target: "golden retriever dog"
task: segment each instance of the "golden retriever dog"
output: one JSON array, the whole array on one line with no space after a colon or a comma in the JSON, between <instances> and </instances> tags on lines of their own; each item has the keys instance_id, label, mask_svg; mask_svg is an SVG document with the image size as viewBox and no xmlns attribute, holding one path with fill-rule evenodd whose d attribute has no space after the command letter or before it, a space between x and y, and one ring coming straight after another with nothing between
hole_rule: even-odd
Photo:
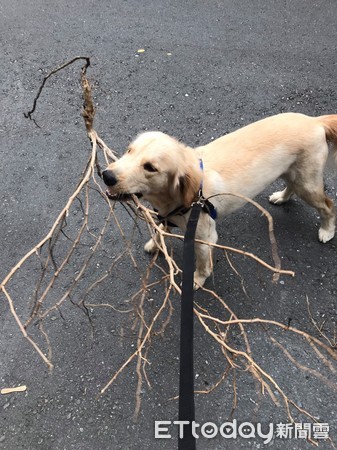
<instances>
[{"instance_id":1,"label":"golden retriever dog","mask_svg":"<svg viewBox=\"0 0 337 450\"><path fill-rule=\"evenodd\" d=\"M103 179L107 187L107 193L110 198L123 201L131 194L135 194L150 202L157 211L163 226L175 225L185 231L192 203L199 199L201 185L203 197L210 198L211 208L201 213L196 232L196 239L213 243L217 242L215 211L218 216L231 213L245 204L243 199L229 195L219 195L226 193L240 194L248 198L253 198L279 177L285 181L286 187L281 191L273 193L268 200L277 206L287 202L294 193L317 210L321 218L321 224L318 234L319 240L324 243L332 239L335 233L335 210L332 200L324 193L323 173L329 150L327 143L331 142L331 151L337 156L337 114L312 117L296 113L285 113L263 119L194 149L161 132L143 132L130 145L126 153L117 161L108 166L103 173ZM210 246L196 243L196 268L194 278L196 288L202 286L213 270ZM144 245L147 252L157 251L156 236Z\"/></svg>"}]
</instances>

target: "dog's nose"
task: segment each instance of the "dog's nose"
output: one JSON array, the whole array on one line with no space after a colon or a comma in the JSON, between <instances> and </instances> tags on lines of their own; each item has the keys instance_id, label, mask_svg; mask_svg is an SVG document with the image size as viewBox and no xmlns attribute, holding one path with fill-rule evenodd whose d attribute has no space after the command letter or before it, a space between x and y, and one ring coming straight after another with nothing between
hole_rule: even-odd
<instances>
[{"instance_id":1,"label":"dog's nose","mask_svg":"<svg viewBox=\"0 0 337 450\"><path fill-rule=\"evenodd\" d=\"M118 181L114 173L110 170L105 169L102 173L103 180L106 185L109 186L114 186L117 182Z\"/></svg>"}]
</instances>

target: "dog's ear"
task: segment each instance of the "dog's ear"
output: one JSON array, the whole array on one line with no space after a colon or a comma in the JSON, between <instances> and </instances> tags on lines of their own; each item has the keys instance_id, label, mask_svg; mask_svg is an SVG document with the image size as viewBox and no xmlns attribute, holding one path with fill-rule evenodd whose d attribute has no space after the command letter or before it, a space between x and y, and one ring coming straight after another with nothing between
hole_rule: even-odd
<instances>
[{"instance_id":1,"label":"dog's ear","mask_svg":"<svg viewBox=\"0 0 337 450\"><path fill-rule=\"evenodd\" d=\"M197 175L199 174L192 169L186 173L179 178L179 184L182 197L184 206L189 207L197 197L198 191L200 187L200 177Z\"/></svg>"}]
</instances>

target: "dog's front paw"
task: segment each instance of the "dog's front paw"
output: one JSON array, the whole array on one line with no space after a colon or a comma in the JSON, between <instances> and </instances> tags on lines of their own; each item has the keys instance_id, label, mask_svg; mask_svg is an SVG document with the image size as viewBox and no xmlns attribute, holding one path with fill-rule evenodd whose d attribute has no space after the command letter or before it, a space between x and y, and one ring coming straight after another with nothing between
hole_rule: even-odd
<instances>
[{"instance_id":1,"label":"dog's front paw","mask_svg":"<svg viewBox=\"0 0 337 450\"><path fill-rule=\"evenodd\" d=\"M320 242L325 243L329 241L334 237L335 233L335 228L333 228L326 230L322 228L320 228L319 231L319 238Z\"/></svg>"},{"instance_id":2,"label":"dog's front paw","mask_svg":"<svg viewBox=\"0 0 337 450\"><path fill-rule=\"evenodd\" d=\"M151 238L144 246L145 253L146 252L152 254L156 252L158 249L158 247L155 241Z\"/></svg>"},{"instance_id":3,"label":"dog's front paw","mask_svg":"<svg viewBox=\"0 0 337 450\"><path fill-rule=\"evenodd\" d=\"M194 271L194 290L197 290L203 286L207 278L207 276L202 275L196 271L195 273Z\"/></svg>"}]
</instances>

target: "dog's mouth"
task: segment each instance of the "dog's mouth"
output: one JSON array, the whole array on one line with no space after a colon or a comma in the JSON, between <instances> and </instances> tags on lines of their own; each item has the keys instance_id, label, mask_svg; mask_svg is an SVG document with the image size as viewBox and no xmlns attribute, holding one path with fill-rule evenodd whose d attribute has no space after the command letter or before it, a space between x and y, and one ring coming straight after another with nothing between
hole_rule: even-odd
<instances>
[{"instance_id":1,"label":"dog's mouth","mask_svg":"<svg viewBox=\"0 0 337 450\"><path fill-rule=\"evenodd\" d=\"M143 194L139 193L133 193L135 194L127 193L121 193L113 194L108 191L110 190L106 190L106 195L107 195L109 199L116 201L125 202L131 200L133 195L134 195L138 198L141 198Z\"/></svg>"}]
</instances>

